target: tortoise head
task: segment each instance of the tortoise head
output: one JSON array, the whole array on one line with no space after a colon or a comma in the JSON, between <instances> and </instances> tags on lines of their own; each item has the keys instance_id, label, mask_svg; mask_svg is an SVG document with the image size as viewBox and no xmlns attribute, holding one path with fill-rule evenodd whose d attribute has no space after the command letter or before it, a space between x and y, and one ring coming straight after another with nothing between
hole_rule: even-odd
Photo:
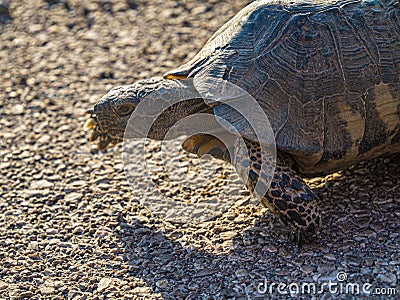
<instances>
[{"instance_id":1,"label":"tortoise head","mask_svg":"<svg viewBox=\"0 0 400 300\"><path fill-rule=\"evenodd\" d=\"M91 115L84 125L85 130L93 129L89 138L91 142L97 142L97 149L103 150L122 141L125 135L125 130L129 123L130 132L135 132L128 137L147 137L158 140L162 140L168 131L176 122L185 117L192 114L209 110L207 106L200 97L194 97L193 87L183 81L163 79L164 78L152 78L139 81L131 85L120 86L112 89L98 101L93 110L87 111ZM147 106L136 113L134 119L130 121L132 114L142 101ZM151 123L149 130L143 131L143 120L150 117ZM158 110L161 114L155 114ZM145 99L150 101L143 101Z\"/></svg>"}]
</instances>

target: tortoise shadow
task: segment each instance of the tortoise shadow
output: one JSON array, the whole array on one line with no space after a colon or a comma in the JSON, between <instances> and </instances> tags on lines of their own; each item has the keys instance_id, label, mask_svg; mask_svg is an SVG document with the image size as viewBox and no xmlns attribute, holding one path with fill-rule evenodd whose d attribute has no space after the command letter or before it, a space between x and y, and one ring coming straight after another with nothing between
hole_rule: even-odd
<instances>
[{"instance_id":1,"label":"tortoise shadow","mask_svg":"<svg viewBox=\"0 0 400 300\"><path fill-rule=\"evenodd\" d=\"M207 250L197 242L205 236L189 228L189 233L170 226L165 227L160 223L149 224L131 214L119 218L120 229L117 233L124 246L126 263L130 265L130 273L133 277L140 278L155 293L160 293L164 299L206 299L214 297L221 299L231 298L240 299L266 296L259 291L260 284L286 282L323 282L327 280L335 280L339 271L346 272L354 282L369 282L374 285L385 284L393 286L392 277L374 275L374 267L384 264L388 276L396 271L395 265L389 262L400 255L400 225L398 221L400 214L400 171L398 163L400 155L394 155L388 158L381 158L358 165L345 171L343 176L327 182L324 187L316 190L323 200L322 205L324 224L314 242L299 247L289 242L286 236L282 236L285 230L272 215L268 212L258 219L253 219L254 224L233 236L231 246L221 252ZM214 232L215 242L221 241L219 234ZM275 292L267 298L282 296Z\"/></svg>"}]
</instances>

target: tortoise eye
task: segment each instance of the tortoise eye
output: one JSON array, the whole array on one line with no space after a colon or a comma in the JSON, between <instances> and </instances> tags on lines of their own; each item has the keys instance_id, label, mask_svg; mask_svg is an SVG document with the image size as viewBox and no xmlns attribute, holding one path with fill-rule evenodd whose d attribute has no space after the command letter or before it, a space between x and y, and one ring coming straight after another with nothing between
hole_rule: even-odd
<instances>
[{"instance_id":1,"label":"tortoise eye","mask_svg":"<svg viewBox=\"0 0 400 300\"><path fill-rule=\"evenodd\" d=\"M125 116L131 114L134 109L135 108L131 105L128 104L124 104L119 106L116 108L117 113L121 116Z\"/></svg>"}]
</instances>

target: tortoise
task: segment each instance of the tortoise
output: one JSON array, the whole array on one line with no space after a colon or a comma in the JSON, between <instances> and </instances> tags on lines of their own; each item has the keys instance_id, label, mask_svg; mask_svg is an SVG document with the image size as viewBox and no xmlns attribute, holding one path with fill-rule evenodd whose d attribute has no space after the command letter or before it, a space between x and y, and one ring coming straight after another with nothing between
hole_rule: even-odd
<instances>
[{"instance_id":1,"label":"tortoise","mask_svg":"<svg viewBox=\"0 0 400 300\"><path fill-rule=\"evenodd\" d=\"M318 205L319 199L302 178L325 175L344 169L363 160L400 152L400 6L398 0L336 1L316 1L298 0L290 1L260 0L249 4L215 33L192 60L158 78L145 79L130 85L113 88L95 105L90 118L85 124L85 129L93 129L89 140L98 142L98 148L102 150L121 141L129 118L142 99L156 91L168 94L169 89L179 87L182 81L188 79L223 79L245 90L255 99L268 117L274 133L277 154L275 172L266 195L262 196L262 203L267 207L286 225L290 227L293 241L301 243L310 241L322 224ZM162 140L170 127L182 118L200 112L229 117L232 112L217 103L210 103L200 98L164 111L162 120L147 133L149 138ZM199 154L209 153L216 158L232 162L232 155L238 155L237 160L243 159L234 149L227 149L219 139L207 134L198 134L188 139L183 146L186 150ZM241 163L242 174L246 174L246 185L255 195L254 183L262 178L259 169L260 142L245 132L247 128L239 124L234 136L244 139L251 160Z\"/></svg>"}]
</instances>

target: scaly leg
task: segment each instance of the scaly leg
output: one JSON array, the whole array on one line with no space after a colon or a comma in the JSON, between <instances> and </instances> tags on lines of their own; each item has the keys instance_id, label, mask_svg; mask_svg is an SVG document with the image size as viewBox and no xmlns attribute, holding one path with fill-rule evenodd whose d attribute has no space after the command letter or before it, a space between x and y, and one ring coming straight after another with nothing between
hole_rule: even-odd
<instances>
[{"instance_id":1,"label":"scaly leg","mask_svg":"<svg viewBox=\"0 0 400 300\"><path fill-rule=\"evenodd\" d=\"M318 196L314 193L293 168L295 164L293 159L288 155L282 154L278 154L276 158L276 167L269 188L268 187L268 177L265 173L261 171L261 149L258 143L245 140L246 148L242 147L235 147L235 166L238 173L243 179L247 178L246 185L252 193L260 196L262 204L273 212L283 223L291 228L293 240L299 244L309 241L310 237L317 231L320 226L320 217L318 207ZM262 159L268 170L269 165L268 160ZM262 187L262 195L256 191L259 186ZM256 185L259 180L258 187Z\"/></svg>"},{"instance_id":2,"label":"scaly leg","mask_svg":"<svg viewBox=\"0 0 400 300\"><path fill-rule=\"evenodd\" d=\"M260 198L263 205L271 210L283 223L291 228L292 235L292 239L299 244L309 241L310 237L317 231L320 226L320 217L317 205L318 203L318 197L306 184L293 168L295 164L294 160L288 155L282 154L277 155L276 160L275 171L271 162L273 157L262 158L262 152L259 144L248 140L244 139L244 147L240 143L243 139L232 135L236 141L232 141L227 144L235 146L231 149L227 149L226 145L217 138L213 136L205 134L198 134L187 139L183 144L183 148L188 151L196 154L200 157L205 154L209 154L218 159L221 159L234 164L238 174L252 193ZM264 164L266 170L262 169L261 160ZM270 177L273 176L269 187L268 186ZM269 177L264 171L271 172Z\"/></svg>"}]
</instances>

